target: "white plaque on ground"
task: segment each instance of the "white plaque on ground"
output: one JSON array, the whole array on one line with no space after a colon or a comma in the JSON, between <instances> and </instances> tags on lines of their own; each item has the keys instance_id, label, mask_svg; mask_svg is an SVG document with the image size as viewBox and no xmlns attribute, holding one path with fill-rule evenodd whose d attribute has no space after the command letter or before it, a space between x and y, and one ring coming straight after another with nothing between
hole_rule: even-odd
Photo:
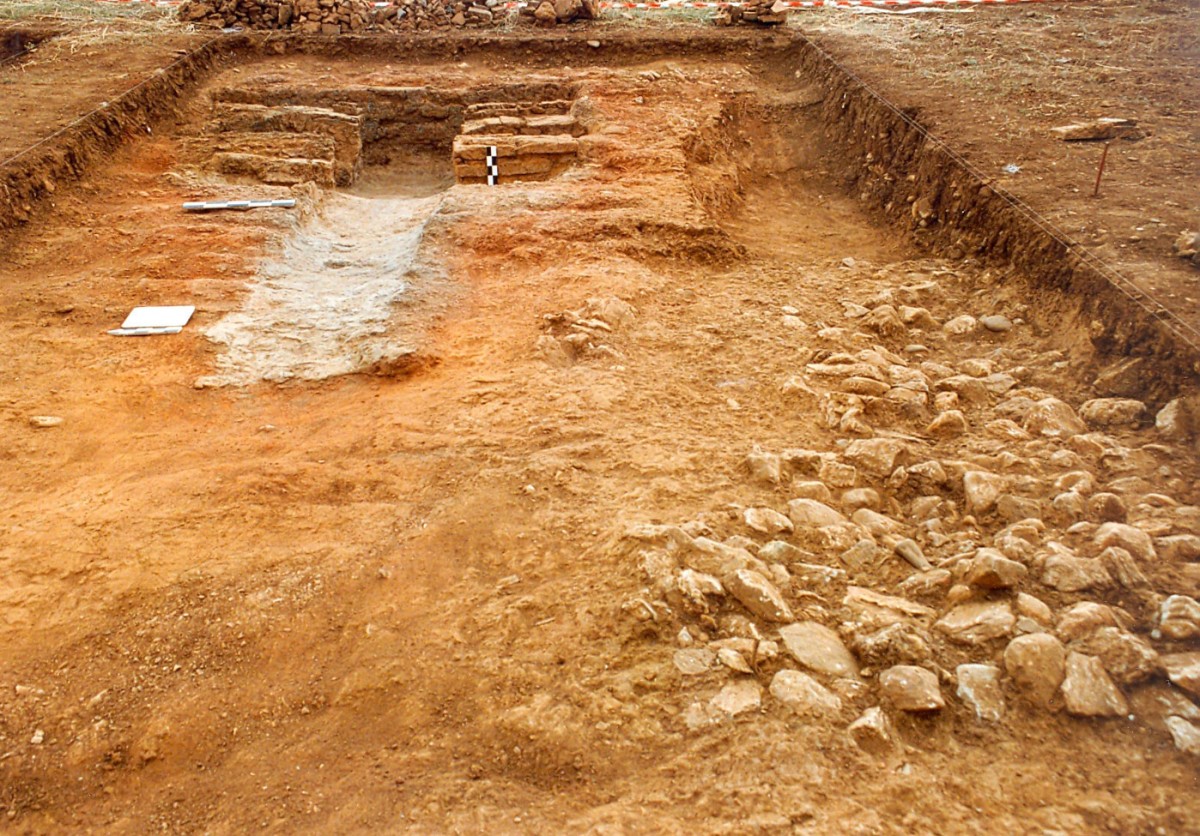
<instances>
[{"instance_id":1,"label":"white plaque on ground","mask_svg":"<svg viewBox=\"0 0 1200 836\"><path fill-rule=\"evenodd\" d=\"M109 334L120 336L138 336L158 334L178 334L188 322L195 311L195 306L146 306L134 308L126 318L119 329L109 330Z\"/></svg>"}]
</instances>

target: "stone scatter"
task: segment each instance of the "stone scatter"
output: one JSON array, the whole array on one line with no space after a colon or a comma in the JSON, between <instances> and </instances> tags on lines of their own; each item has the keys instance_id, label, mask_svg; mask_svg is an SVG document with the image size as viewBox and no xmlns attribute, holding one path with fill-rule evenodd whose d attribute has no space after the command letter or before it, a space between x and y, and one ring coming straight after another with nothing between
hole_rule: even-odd
<instances>
[{"instance_id":1,"label":"stone scatter","mask_svg":"<svg viewBox=\"0 0 1200 836\"><path fill-rule=\"evenodd\" d=\"M943 310L945 295L894 283L871 298L840 300L828 319L848 324L814 327L815 339L783 390L800 394L820 418L827 438L791 446L749 442L733 470L742 501L695 524L659 527L650 539L666 552L665 588L678 590L679 616L705 638L697 648L676 652L674 666L688 684L738 676L770 690L761 710L845 725L849 739L866 754L887 755L903 745L887 713L919 715L934 723L950 714L993 725L1019 722L1020 711L1054 712L1095 722L1151 722L1183 752L1196 751L1200 709L1181 695L1200 696L1200 606L1194 596L1200 577L1200 506L1190 506L1184 481L1171 477L1169 444L1190 436L1190 420L1181 406L1160 408L1104 388L1056 391L1044 368L1062 368L1064 355L1030 349L1024 319ZM744 683L700 705L729 714L752 699ZM748 644L736 653L719 645L733 632ZM789 340L810 331L788 326Z\"/></svg>"}]
</instances>

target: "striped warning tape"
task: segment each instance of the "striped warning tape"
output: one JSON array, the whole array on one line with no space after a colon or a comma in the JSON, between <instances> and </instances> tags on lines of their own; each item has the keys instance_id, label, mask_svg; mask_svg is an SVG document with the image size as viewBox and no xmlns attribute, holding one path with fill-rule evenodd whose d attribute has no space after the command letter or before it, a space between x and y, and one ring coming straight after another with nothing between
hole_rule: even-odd
<instances>
[{"instance_id":1,"label":"striped warning tape","mask_svg":"<svg viewBox=\"0 0 1200 836\"><path fill-rule=\"evenodd\" d=\"M1053 2L1053 0L778 0L773 6L781 8L889 8L922 7L953 7L987 5L1011 5L1044 2ZM716 8L727 5L740 6L742 2L714 2L710 0L651 0L647 2L633 2L629 0L602 0L600 8L613 8L643 10L665 10L685 8ZM99 3L144 5L159 7L172 7L181 5L186 0L92 0ZM376 9L403 5L399 0L380 0L372 4ZM529 2L504 2L499 7L506 9L517 9L527 6Z\"/></svg>"}]
</instances>

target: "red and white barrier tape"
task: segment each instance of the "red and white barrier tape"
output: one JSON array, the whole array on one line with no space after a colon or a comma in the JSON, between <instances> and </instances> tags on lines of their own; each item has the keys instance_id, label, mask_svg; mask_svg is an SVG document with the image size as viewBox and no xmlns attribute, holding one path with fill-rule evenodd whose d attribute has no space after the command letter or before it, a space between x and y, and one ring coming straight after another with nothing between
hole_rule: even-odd
<instances>
[{"instance_id":1,"label":"red and white barrier tape","mask_svg":"<svg viewBox=\"0 0 1200 836\"><path fill-rule=\"evenodd\" d=\"M869 8L957 7L983 5L1011 5L1040 2L1052 2L1052 0L777 0L774 6L780 8L838 8L842 9ZM737 2L712 2L708 0L662 0L647 2L632 2L628 0L602 0L600 8L611 8L645 10L664 10L684 8L717 8L724 5L742 5ZM142 5L161 7L181 6L184 0L92 0L100 3ZM505 2L499 6L505 9L517 9L529 4L525 2ZM372 3L377 8L385 8L401 4L388 0Z\"/></svg>"}]
</instances>

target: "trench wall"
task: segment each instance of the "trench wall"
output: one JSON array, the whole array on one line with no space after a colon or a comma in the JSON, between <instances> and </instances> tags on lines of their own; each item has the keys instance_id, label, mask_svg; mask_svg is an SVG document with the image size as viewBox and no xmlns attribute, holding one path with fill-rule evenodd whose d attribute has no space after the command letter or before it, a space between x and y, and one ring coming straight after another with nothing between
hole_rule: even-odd
<instances>
[{"instance_id":1,"label":"trench wall","mask_svg":"<svg viewBox=\"0 0 1200 836\"><path fill-rule=\"evenodd\" d=\"M1103 395L1140 397L1159 403L1194 388L1200 368L1200 356L1181 321L1143 295L1010 194L991 183L909 115L853 77L813 43L800 37L787 58L804 82L818 85L821 121L832 146L839 148L851 194L865 195L870 206L892 224L906 228L921 244L935 252L971 255L1022 278L1034 294L1054 293L1061 304L1054 306L1063 317L1070 316L1087 332L1097 353L1097 387ZM911 199L915 196L929 216L921 226Z\"/></svg>"}]
</instances>

